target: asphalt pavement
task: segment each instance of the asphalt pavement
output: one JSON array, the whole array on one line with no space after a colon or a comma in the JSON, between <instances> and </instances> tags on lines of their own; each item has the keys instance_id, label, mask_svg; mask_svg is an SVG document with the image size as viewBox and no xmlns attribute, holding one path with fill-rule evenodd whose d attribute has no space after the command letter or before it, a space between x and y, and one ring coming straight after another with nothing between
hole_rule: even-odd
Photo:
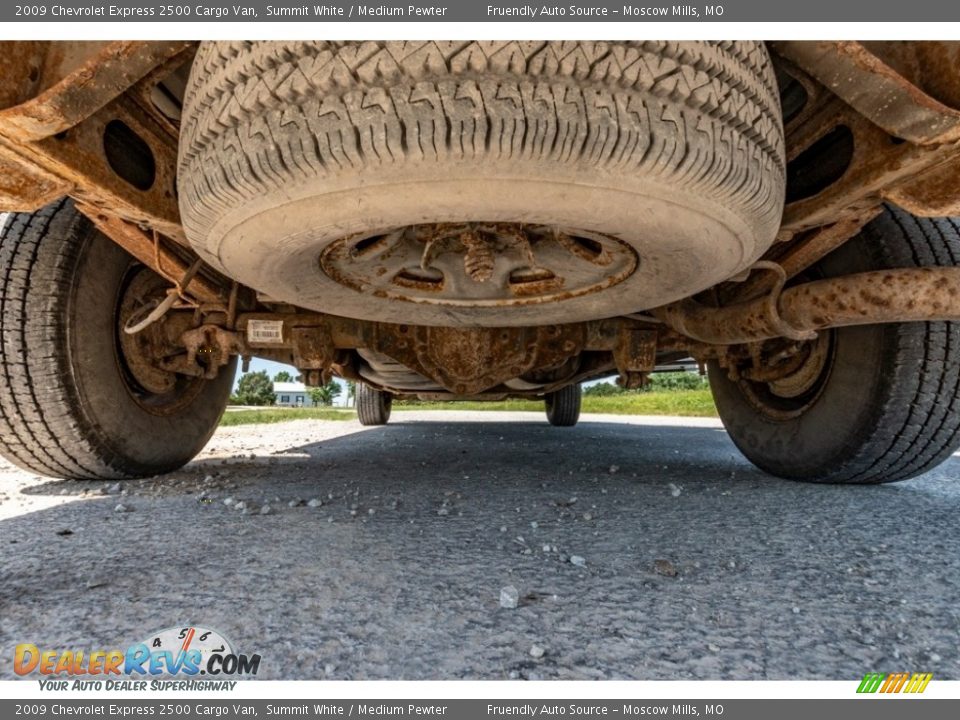
<instances>
[{"instance_id":1,"label":"asphalt pavement","mask_svg":"<svg viewBox=\"0 0 960 720\"><path fill-rule=\"evenodd\" d=\"M860 679L865 672L926 671L941 679L960 679L960 457L911 482L875 487L816 486L774 479L749 465L716 421L585 416L576 428L551 428L538 413L396 412L390 426L364 429L354 421L314 421L222 428L200 458L174 475L120 484L48 480L0 463L0 677L13 677L13 646L26 641L53 648L123 648L159 629L189 624L215 629L245 653L261 653L260 678L279 679Z\"/></svg>"}]
</instances>

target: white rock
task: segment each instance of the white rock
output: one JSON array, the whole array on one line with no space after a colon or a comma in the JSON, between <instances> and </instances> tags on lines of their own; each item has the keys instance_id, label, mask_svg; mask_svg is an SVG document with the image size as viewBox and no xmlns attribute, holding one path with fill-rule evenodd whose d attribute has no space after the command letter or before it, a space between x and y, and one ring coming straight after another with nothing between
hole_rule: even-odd
<instances>
[{"instance_id":1,"label":"white rock","mask_svg":"<svg viewBox=\"0 0 960 720\"><path fill-rule=\"evenodd\" d=\"M227 506L231 506L235 504L236 500L232 496L224 498L223 503L223 504Z\"/></svg>"},{"instance_id":2,"label":"white rock","mask_svg":"<svg viewBox=\"0 0 960 720\"><path fill-rule=\"evenodd\" d=\"M529 654L532 658L539 659L543 657L546 653L545 649L541 646L535 644L530 647Z\"/></svg>"},{"instance_id":3,"label":"white rock","mask_svg":"<svg viewBox=\"0 0 960 720\"><path fill-rule=\"evenodd\" d=\"M518 607L519 603L519 592L516 587L509 585L501 588L500 593L499 603L501 607L509 609L514 609Z\"/></svg>"},{"instance_id":4,"label":"white rock","mask_svg":"<svg viewBox=\"0 0 960 720\"><path fill-rule=\"evenodd\" d=\"M307 504L308 506L313 508L323 506L323 501L318 498L312 498Z\"/></svg>"},{"instance_id":5,"label":"white rock","mask_svg":"<svg viewBox=\"0 0 960 720\"><path fill-rule=\"evenodd\" d=\"M586 561L584 557L577 555L570 555L569 562L574 565L579 567L583 567L586 565Z\"/></svg>"},{"instance_id":6,"label":"white rock","mask_svg":"<svg viewBox=\"0 0 960 720\"><path fill-rule=\"evenodd\" d=\"M273 513L272 508L268 505L264 505L260 510L260 514L263 515L267 515Z\"/></svg>"},{"instance_id":7,"label":"white rock","mask_svg":"<svg viewBox=\"0 0 960 720\"><path fill-rule=\"evenodd\" d=\"M672 497L678 497L681 495L682 489L681 487L671 482L668 485Z\"/></svg>"},{"instance_id":8,"label":"white rock","mask_svg":"<svg viewBox=\"0 0 960 720\"><path fill-rule=\"evenodd\" d=\"M130 508L129 508L121 503L122 504L117 504L114 509L115 512L120 513L125 513L130 511Z\"/></svg>"}]
</instances>

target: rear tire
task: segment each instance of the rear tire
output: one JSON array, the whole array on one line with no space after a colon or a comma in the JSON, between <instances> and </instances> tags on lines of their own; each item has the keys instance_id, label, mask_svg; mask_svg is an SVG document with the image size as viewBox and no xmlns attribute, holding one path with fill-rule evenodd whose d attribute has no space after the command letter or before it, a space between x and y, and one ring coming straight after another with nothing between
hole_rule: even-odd
<instances>
[{"instance_id":1,"label":"rear tire","mask_svg":"<svg viewBox=\"0 0 960 720\"><path fill-rule=\"evenodd\" d=\"M834 329L824 335L818 376L811 375L804 392L785 398L769 385L742 379L734 383L716 363L710 365L710 381L719 414L732 440L753 463L773 475L805 481L862 484L896 482L922 474L946 460L960 445L960 322L896 323ZM898 208L890 207L863 229L859 235L821 262L816 272L825 277L899 267L960 265L960 218L927 219L915 217Z\"/></svg>"},{"instance_id":2,"label":"rear tire","mask_svg":"<svg viewBox=\"0 0 960 720\"><path fill-rule=\"evenodd\" d=\"M357 388L356 403L359 421L364 426L376 426L388 424L391 413L393 396L389 393L376 389L364 383L360 383Z\"/></svg>"},{"instance_id":3,"label":"rear tire","mask_svg":"<svg viewBox=\"0 0 960 720\"><path fill-rule=\"evenodd\" d=\"M120 342L118 324L122 296L141 272L155 276L102 234L67 201L60 201L35 213L10 214L0 230L0 455L27 471L54 477L110 480L151 476L177 469L193 458L206 445L228 401L236 363L227 365L213 381L178 376L167 391L153 394L137 384Z\"/></svg>"},{"instance_id":4,"label":"rear tire","mask_svg":"<svg viewBox=\"0 0 960 720\"><path fill-rule=\"evenodd\" d=\"M567 386L557 391L545 395L545 404L547 419L551 425L559 427L571 427L577 424L581 408L582 390L579 384Z\"/></svg>"}]
</instances>

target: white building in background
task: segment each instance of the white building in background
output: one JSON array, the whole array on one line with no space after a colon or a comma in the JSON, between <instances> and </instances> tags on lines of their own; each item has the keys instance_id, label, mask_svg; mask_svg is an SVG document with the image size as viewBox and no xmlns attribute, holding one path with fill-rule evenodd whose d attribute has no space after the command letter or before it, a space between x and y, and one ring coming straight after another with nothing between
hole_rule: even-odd
<instances>
[{"instance_id":1,"label":"white building in background","mask_svg":"<svg viewBox=\"0 0 960 720\"><path fill-rule=\"evenodd\" d=\"M273 381L273 389L275 400L274 405L280 407L314 407L318 406L312 399L308 389L302 382L279 382ZM344 381L338 380L341 387L341 394L333 399L332 407L353 407L353 400L348 398L348 390Z\"/></svg>"},{"instance_id":2,"label":"white building in background","mask_svg":"<svg viewBox=\"0 0 960 720\"><path fill-rule=\"evenodd\" d=\"M275 406L284 407L313 407L316 405L312 400L307 388L303 383L297 382L273 382L273 389L275 397Z\"/></svg>"}]
</instances>

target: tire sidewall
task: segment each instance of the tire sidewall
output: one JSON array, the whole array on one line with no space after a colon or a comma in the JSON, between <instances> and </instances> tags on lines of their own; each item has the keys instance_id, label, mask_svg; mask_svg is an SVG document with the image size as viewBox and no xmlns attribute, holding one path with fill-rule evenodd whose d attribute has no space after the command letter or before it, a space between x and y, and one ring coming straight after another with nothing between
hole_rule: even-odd
<instances>
[{"instance_id":1,"label":"tire sidewall","mask_svg":"<svg viewBox=\"0 0 960 720\"><path fill-rule=\"evenodd\" d=\"M715 403L729 435L738 448L760 468L775 475L828 481L845 474L847 465L856 465L862 447L869 439L870 431L880 419L877 400L887 393L887 382L881 372L887 339L882 326L862 326L834 330L834 349L823 387L810 406L794 417L780 417L761 411L748 397L747 380L732 381L714 361L709 364L709 380ZM790 465L784 465L783 457L791 457Z\"/></svg>"},{"instance_id":2,"label":"tire sidewall","mask_svg":"<svg viewBox=\"0 0 960 720\"><path fill-rule=\"evenodd\" d=\"M78 217L82 245L78 263L72 275L67 313L64 370L72 376L74 409L85 418L91 442L104 457L105 463L118 471L118 476L159 474L180 467L194 457L205 445L214 431L225 408L232 384L236 360L223 367L214 381L198 381L191 400L169 414L145 409L134 397L121 369L117 322L117 310L123 282L134 262L126 252L94 230L87 220Z\"/></svg>"},{"instance_id":3,"label":"tire sidewall","mask_svg":"<svg viewBox=\"0 0 960 720\"><path fill-rule=\"evenodd\" d=\"M749 397L747 380L732 381L716 362L709 363L709 380L716 406L731 439L754 464L769 473L783 477L823 482L843 482L859 475L865 459L883 454L882 440L874 437L876 428L893 421L891 414L905 413L909 409L896 407L895 388L901 395L911 390L918 384L914 374L895 367L891 358L896 358L903 347L913 344L922 347L926 327L923 322L845 327L823 332L832 332L833 349L820 392L808 407L791 417L777 417L759 410ZM882 250L881 238L893 221L887 213L818 264L817 275L835 277L913 263L905 249L893 251L898 257Z\"/></svg>"},{"instance_id":4,"label":"tire sidewall","mask_svg":"<svg viewBox=\"0 0 960 720\"><path fill-rule=\"evenodd\" d=\"M719 200L690 194L664 180L639 179L629 185L605 186L587 170L565 179L560 168L537 177L533 171L491 174L488 168L464 175L439 165L411 167L394 183L356 178L356 187L342 177L336 183L321 177L294 188L266 189L260 197L217 222L199 250L206 260L249 286L271 287L276 299L342 316L369 320L372 307L378 321L443 326L459 323L484 326L519 326L558 322L576 322L650 307L690 295L741 270L764 252L771 223L761 230ZM513 300L508 307L397 300L359 292L330 278L319 266L323 250L333 241L374 227L385 230L428 222L465 221L545 225L588 230L619 239L637 252L638 266L630 277L601 291L544 303L537 298ZM673 270L682 256L687 282ZM264 253L265 241L276 251Z\"/></svg>"}]
</instances>

